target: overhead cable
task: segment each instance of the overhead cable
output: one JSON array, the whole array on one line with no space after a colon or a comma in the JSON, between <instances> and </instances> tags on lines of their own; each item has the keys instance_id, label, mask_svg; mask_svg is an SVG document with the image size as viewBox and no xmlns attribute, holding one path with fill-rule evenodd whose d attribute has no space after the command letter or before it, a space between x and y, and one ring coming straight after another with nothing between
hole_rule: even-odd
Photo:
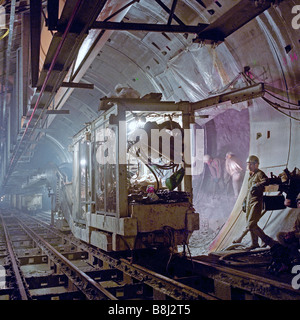
<instances>
[{"instance_id":1,"label":"overhead cable","mask_svg":"<svg viewBox=\"0 0 300 320\"><path fill-rule=\"evenodd\" d=\"M280 108L273 105L273 103L269 100L263 97L261 98L266 102L273 108L284 115L289 118L300 122L300 119L294 117L280 110Z\"/></svg>"}]
</instances>

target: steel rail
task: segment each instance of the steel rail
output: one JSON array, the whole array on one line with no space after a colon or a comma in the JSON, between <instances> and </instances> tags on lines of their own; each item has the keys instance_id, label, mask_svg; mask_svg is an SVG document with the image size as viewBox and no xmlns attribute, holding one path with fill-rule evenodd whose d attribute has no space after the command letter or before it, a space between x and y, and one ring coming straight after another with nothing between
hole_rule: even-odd
<instances>
[{"instance_id":1,"label":"steel rail","mask_svg":"<svg viewBox=\"0 0 300 320\"><path fill-rule=\"evenodd\" d=\"M165 294L176 300L196 300L200 299L209 300L218 300L213 296L205 293L160 274L137 264L133 264L125 259L114 258L107 253L92 248L79 240L64 234L46 223L36 218L31 217L29 218L43 225L57 235L59 235L79 248L90 253L96 258L105 262L112 267L115 268L157 290L164 294Z\"/></svg>"},{"instance_id":2,"label":"steel rail","mask_svg":"<svg viewBox=\"0 0 300 320\"><path fill-rule=\"evenodd\" d=\"M244 290L245 294L260 295L272 299L299 299L300 295L287 283L244 270L234 268L222 265L213 261L203 260L193 260L195 271L192 276L177 279L173 279L134 263L124 256L117 256L103 251L79 240L72 235L67 235L54 227L36 218L26 215L19 216L25 223L29 227L35 230L35 226L44 228L62 239L69 244L88 253L89 257L101 260L107 264L109 268L119 270L124 273L161 293L176 300L196 300L203 299L208 300L225 299L229 298L225 289L226 297L222 293L220 296L220 282L225 283L225 285ZM61 259L55 255L53 260L68 277L74 277L74 272L66 265L61 263ZM210 285L205 288L206 284L201 282L204 279L211 279ZM186 281L190 283L195 280L201 288L193 287L193 284L187 284ZM82 286L82 282L79 276L76 284ZM181 268L185 268L184 260ZM34 225L29 225L34 221Z\"/></svg>"},{"instance_id":3,"label":"steel rail","mask_svg":"<svg viewBox=\"0 0 300 320\"><path fill-rule=\"evenodd\" d=\"M90 300L119 300L101 285L94 280L82 271L42 238L42 237L32 230L26 224L16 217L20 225L25 232L45 251L46 251L49 257L55 264L59 265L60 269L81 292Z\"/></svg>"},{"instance_id":4,"label":"steel rail","mask_svg":"<svg viewBox=\"0 0 300 320\"><path fill-rule=\"evenodd\" d=\"M5 223L2 215L0 215L4 232L5 234L6 241L8 252L10 257L13 270L15 278L16 278L16 283L20 294L21 300L28 300L31 298L29 293L26 289L24 285L25 281L19 266L9 235L9 233L7 227Z\"/></svg>"},{"instance_id":5,"label":"steel rail","mask_svg":"<svg viewBox=\"0 0 300 320\"><path fill-rule=\"evenodd\" d=\"M208 300L220 300L215 297L209 294L200 291L192 287L186 285L176 280L174 280L163 275L155 272L144 267L136 264L132 264L124 259L121 259L122 264L126 266L128 270L132 270L134 275L137 277L142 277L142 281L146 284L156 288L159 288L161 292L168 295L173 298L177 300L197 300L201 299Z\"/></svg>"},{"instance_id":6,"label":"steel rail","mask_svg":"<svg viewBox=\"0 0 300 320\"><path fill-rule=\"evenodd\" d=\"M217 298L212 294L208 294L181 283L180 280L174 280L152 271L136 264L133 264L127 260L115 258L108 254L99 250L92 248L87 244L83 243L82 241L71 236L66 235L56 229L37 219L30 217L32 219L52 230L55 233L64 237L67 241L88 252L96 258L106 262L108 265L121 271L159 291L175 299L180 299L184 300L193 299L205 299L209 300ZM275 279L261 276L257 274L248 272L249 271L234 268L213 262L194 260L193 258L193 263L198 266L197 268L202 270L200 273L204 275L211 274L211 279L218 278L218 275L228 275L228 278L235 279L239 282L244 283L245 291L249 290L247 288L246 282L250 283L249 285L256 283L258 287L256 288L268 288L271 290L269 296L276 298L275 291L281 292L284 294L297 294L291 285Z\"/></svg>"},{"instance_id":7,"label":"steel rail","mask_svg":"<svg viewBox=\"0 0 300 320\"><path fill-rule=\"evenodd\" d=\"M204 267L207 267L217 272L222 272L227 274L230 275L242 278L251 280L258 284L259 283L266 284L264 285L271 286L280 290L290 291L291 292L296 293L297 291L293 289L291 285L272 279L255 274L250 273L246 271L240 270L242 269L235 269L225 265L221 265L213 262L208 262L204 261L194 260L194 263L199 264Z\"/></svg>"}]
</instances>

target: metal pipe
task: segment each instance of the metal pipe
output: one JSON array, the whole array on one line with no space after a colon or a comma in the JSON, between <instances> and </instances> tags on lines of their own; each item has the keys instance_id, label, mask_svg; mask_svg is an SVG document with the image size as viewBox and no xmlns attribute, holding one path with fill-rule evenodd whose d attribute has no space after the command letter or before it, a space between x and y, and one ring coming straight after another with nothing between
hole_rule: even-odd
<instances>
[{"instance_id":1,"label":"metal pipe","mask_svg":"<svg viewBox=\"0 0 300 320\"><path fill-rule=\"evenodd\" d=\"M23 141L28 129L35 112L45 89L51 73L53 69L59 54L63 45L65 41L72 24L75 16L83 0L77 0L76 4L73 10L69 21L68 22L67 26L62 36L62 38L58 46L50 66L40 92L38 98L36 102L30 118L28 122L24 132L18 145L17 150L12 158L10 162L10 168L9 166L8 173L12 166L14 161L18 150Z\"/></svg>"},{"instance_id":2,"label":"metal pipe","mask_svg":"<svg viewBox=\"0 0 300 320\"><path fill-rule=\"evenodd\" d=\"M5 58L6 65L5 69L4 88L4 92L2 91L3 89L2 85L1 87L1 93L4 93L1 100L4 100L2 101L3 107L2 112L0 112L0 126L3 130L0 134L7 137L6 119L6 115L7 111L6 112L7 99L6 94L7 96L7 90L9 73L10 65L10 59L12 43L14 26L15 16L15 10L16 0L12 0L11 5L10 17L9 28L8 42L6 54ZM1 148L0 153L3 159L4 159L2 167L2 168L3 173L6 167L7 160L6 159L6 154L9 148L5 142L2 143L0 147ZM1 177L1 180L3 176L4 178L4 173Z\"/></svg>"},{"instance_id":3,"label":"metal pipe","mask_svg":"<svg viewBox=\"0 0 300 320\"><path fill-rule=\"evenodd\" d=\"M45 89L51 73L53 69L59 54L64 43L66 39L68 33L73 22L73 20L83 0L77 0L77 2L71 15L71 17L64 32L61 40L56 51L50 66L43 84L37 100L32 113L25 130L21 140L21 142L28 129L30 123L33 117L42 95Z\"/></svg>"},{"instance_id":4,"label":"metal pipe","mask_svg":"<svg viewBox=\"0 0 300 320\"><path fill-rule=\"evenodd\" d=\"M10 21L9 25L9 29L8 44L6 54L6 65L5 74L4 93L3 107L2 118L2 124L4 124L6 115L6 98L7 90L10 65L10 59L12 43L14 26L15 16L15 8L16 0L12 0L11 5Z\"/></svg>"}]
</instances>

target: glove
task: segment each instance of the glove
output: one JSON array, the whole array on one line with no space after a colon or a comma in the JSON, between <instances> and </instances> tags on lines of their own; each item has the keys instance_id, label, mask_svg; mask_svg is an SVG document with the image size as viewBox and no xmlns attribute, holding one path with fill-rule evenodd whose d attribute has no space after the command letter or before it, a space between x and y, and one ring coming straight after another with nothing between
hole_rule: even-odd
<instances>
[{"instance_id":1,"label":"glove","mask_svg":"<svg viewBox=\"0 0 300 320\"><path fill-rule=\"evenodd\" d=\"M259 195L260 188L258 186L254 185L253 185L250 191L250 192L252 196L256 196Z\"/></svg>"},{"instance_id":2,"label":"glove","mask_svg":"<svg viewBox=\"0 0 300 320\"><path fill-rule=\"evenodd\" d=\"M284 237L284 241L288 244L290 244L296 240L295 234L292 230L291 232L287 232L285 236Z\"/></svg>"}]
</instances>

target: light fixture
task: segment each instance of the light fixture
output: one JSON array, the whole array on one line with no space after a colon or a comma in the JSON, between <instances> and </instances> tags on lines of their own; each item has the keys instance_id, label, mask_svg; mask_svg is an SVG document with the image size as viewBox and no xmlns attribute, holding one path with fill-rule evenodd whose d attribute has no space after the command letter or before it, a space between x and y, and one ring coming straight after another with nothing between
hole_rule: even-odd
<instances>
[{"instance_id":1,"label":"light fixture","mask_svg":"<svg viewBox=\"0 0 300 320\"><path fill-rule=\"evenodd\" d=\"M136 116L130 123L129 121L128 128L129 132L132 132L137 129L140 128L144 127L144 126L146 122L146 118L144 116L138 117L140 116Z\"/></svg>"}]
</instances>

